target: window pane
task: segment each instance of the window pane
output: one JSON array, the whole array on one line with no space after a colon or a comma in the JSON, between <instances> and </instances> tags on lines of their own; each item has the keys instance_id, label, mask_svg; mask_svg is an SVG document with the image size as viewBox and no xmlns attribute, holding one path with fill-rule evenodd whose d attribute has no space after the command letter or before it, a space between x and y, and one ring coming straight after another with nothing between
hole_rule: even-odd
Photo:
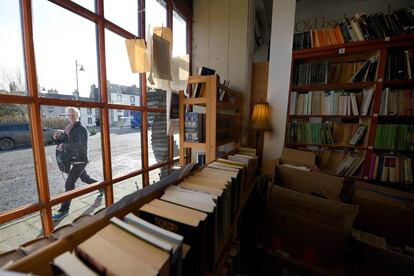
<instances>
[{"instance_id":1,"label":"window pane","mask_svg":"<svg viewBox=\"0 0 414 276\"><path fill-rule=\"evenodd\" d=\"M55 195L72 189L78 187L99 182L103 180L103 170L101 140L101 133L99 125L100 114L99 110L91 113L93 115L88 115L88 108L80 108L80 121L82 126L76 124L69 132L69 138L64 133L68 133L68 129L69 122L66 115L65 107L55 106L42 106L41 109L43 125L47 131L47 135L54 142L50 145L46 146L45 150L47 163L49 186L51 195ZM69 175L60 171L58 159L62 161L61 164L71 164ZM53 136L56 132L62 139L53 140ZM57 153L63 150L64 154L60 155Z\"/></svg>"},{"instance_id":2,"label":"window pane","mask_svg":"<svg viewBox=\"0 0 414 276\"><path fill-rule=\"evenodd\" d=\"M168 165L167 165L160 168L158 168L149 172L149 181L150 185L154 184L155 183L163 178L169 174L169 169Z\"/></svg>"},{"instance_id":3,"label":"window pane","mask_svg":"<svg viewBox=\"0 0 414 276\"><path fill-rule=\"evenodd\" d=\"M43 229L40 215L39 211L31 214L5 223L0 226L0 238L1 236L0 245L0 252L4 252L18 248L19 246L36 238L43 236Z\"/></svg>"},{"instance_id":4,"label":"window pane","mask_svg":"<svg viewBox=\"0 0 414 276\"><path fill-rule=\"evenodd\" d=\"M104 8L105 18L128 31L135 35L138 35L138 12L139 14L138 7L138 0L125 0L121 1L117 0L104 0Z\"/></svg>"},{"instance_id":5,"label":"window pane","mask_svg":"<svg viewBox=\"0 0 414 276\"><path fill-rule=\"evenodd\" d=\"M38 83L42 97L46 97L62 99L78 99L84 101L99 101L96 41L96 24L62 8L48 1L40 0L33 0L33 25L34 43L36 59Z\"/></svg>"},{"instance_id":6,"label":"window pane","mask_svg":"<svg viewBox=\"0 0 414 276\"><path fill-rule=\"evenodd\" d=\"M108 89L108 97L110 102L113 103L140 106L140 97L141 93L139 85L139 74L134 74L132 73L125 45L125 39L122 37L110 31L106 30L105 32L106 50L106 57L107 77L108 81L107 85Z\"/></svg>"},{"instance_id":7,"label":"window pane","mask_svg":"<svg viewBox=\"0 0 414 276\"><path fill-rule=\"evenodd\" d=\"M174 136L173 134L174 144L174 158L180 156L179 139L179 134L175 134Z\"/></svg>"},{"instance_id":8,"label":"window pane","mask_svg":"<svg viewBox=\"0 0 414 276\"><path fill-rule=\"evenodd\" d=\"M149 26L154 27L159 27L163 26L166 27L167 25L166 17L167 15L166 8L166 4L164 1L160 0L146 0L145 5L145 13L146 19L145 17L147 41L148 39L148 33L149 35L148 28ZM152 29L151 32L152 34Z\"/></svg>"},{"instance_id":9,"label":"window pane","mask_svg":"<svg viewBox=\"0 0 414 276\"><path fill-rule=\"evenodd\" d=\"M4 0L0 2L0 37L2 37L0 56L0 93L9 93L17 95L27 95L25 73L25 69L23 57L22 32L20 18L20 14L19 1L11 0Z\"/></svg>"},{"instance_id":10,"label":"window pane","mask_svg":"<svg viewBox=\"0 0 414 276\"><path fill-rule=\"evenodd\" d=\"M126 180L120 182L113 185L114 197L114 202L116 202L123 198L125 196L137 191L138 190L142 189L142 175L138 175L138 176L130 178Z\"/></svg>"},{"instance_id":11,"label":"window pane","mask_svg":"<svg viewBox=\"0 0 414 276\"><path fill-rule=\"evenodd\" d=\"M173 56L179 56L187 54L187 26L186 22L184 18L174 11L173 12Z\"/></svg>"},{"instance_id":12,"label":"window pane","mask_svg":"<svg viewBox=\"0 0 414 276\"><path fill-rule=\"evenodd\" d=\"M33 152L31 146L32 141L29 126L30 128L27 105L7 104L0 104L0 185L1 189L0 204L0 212L8 211L15 208L28 204L38 202L38 194L36 186L36 181L34 169Z\"/></svg>"},{"instance_id":13,"label":"window pane","mask_svg":"<svg viewBox=\"0 0 414 276\"><path fill-rule=\"evenodd\" d=\"M95 12L95 0L70 0L80 5L81 6L82 6L93 12Z\"/></svg>"},{"instance_id":14,"label":"window pane","mask_svg":"<svg viewBox=\"0 0 414 276\"><path fill-rule=\"evenodd\" d=\"M54 221L54 230L64 225L69 224L80 217L85 215L92 214L105 207L105 197L98 197L99 193L98 191L94 191L75 198L71 200L71 206L67 216L64 217L60 220ZM52 214L56 214L61 207L61 204L58 204L52 207Z\"/></svg>"},{"instance_id":15,"label":"window pane","mask_svg":"<svg viewBox=\"0 0 414 276\"><path fill-rule=\"evenodd\" d=\"M139 127L136 127L138 120L140 126L141 112L118 109L109 109L110 125L110 134L111 156L112 174L114 178L125 175L126 174L138 170L142 168L141 155L141 131Z\"/></svg>"}]
</instances>

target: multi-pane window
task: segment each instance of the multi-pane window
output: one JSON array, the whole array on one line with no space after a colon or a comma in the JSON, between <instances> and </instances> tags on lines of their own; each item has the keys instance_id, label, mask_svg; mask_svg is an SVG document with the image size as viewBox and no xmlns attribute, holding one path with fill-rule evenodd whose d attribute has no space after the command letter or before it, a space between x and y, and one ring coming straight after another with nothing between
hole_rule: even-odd
<instances>
[{"instance_id":1,"label":"multi-pane window","mask_svg":"<svg viewBox=\"0 0 414 276\"><path fill-rule=\"evenodd\" d=\"M106 192L113 192L114 201L158 180L167 174L174 163L175 150L169 150L170 143L175 145L172 137L166 136L165 105L165 92L152 88L142 89L143 76L131 72L124 39L138 37L139 30L147 32L151 27L166 27L173 21L174 53L187 53L187 21L176 12L172 1L152 0L86 0L58 1L60 5L44 0L21 1L15 0L1 0L0 5L0 36L4 37L0 53L0 164L0 185L2 192L0 207L0 235L7 227L10 232L18 220L27 221L25 235L17 232L18 237L12 237L15 246L40 235L50 233L54 227L67 223L81 214L93 212L103 207L105 200L98 196L103 184L112 185L113 189L106 188ZM82 126L82 147L87 155L86 159L72 156L69 162L69 170L82 167L82 173L73 180L62 169L58 152L71 147L62 137L72 137L80 130L74 124ZM47 212L40 212L52 204L52 215L66 204L71 198L69 214L65 219L52 224L52 219ZM76 106L76 123L71 121L69 106ZM5 251L11 246L0 243L0 251ZM34 35L26 38L23 34L32 34Z\"/></svg>"}]
</instances>

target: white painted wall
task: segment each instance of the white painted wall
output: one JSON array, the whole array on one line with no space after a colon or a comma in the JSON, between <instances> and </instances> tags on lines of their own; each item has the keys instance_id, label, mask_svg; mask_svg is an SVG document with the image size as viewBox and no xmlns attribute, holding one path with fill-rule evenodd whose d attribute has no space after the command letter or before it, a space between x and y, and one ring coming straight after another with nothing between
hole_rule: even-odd
<instances>
[{"instance_id":1,"label":"white painted wall","mask_svg":"<svg viewBox=\"0 0 414 276\"><path fill-rule=\"evenodd\" d=\"M242 91L244 94L244 109L243 116L245 126L248 119L248 110L250 99L251 67L253 41L249 35L252 31L254 25L251 22L250 18L254 16L254 8L252 11L253 0L194 0L193 5L193 48L192 71L196 72L197 67L206 66L216 70L216 73L220 75L221 81L226 80L230 80L230 87L237 91Z\"/></svg>"},{"instance_id":2,"label":"white painted wall","mask_svg":"<svg viewBox=\"0 0 414 276\"><path fill-rule=\"evenodd\" d=\"M273 131L270 133L265 133L263 160L267 160L279 157L283 148L286 120L288 97L292 51L293 34L294 28L295 9L296 1L288 0L273 0L273 4L271 32L270 53L269 70L268 93L267 99L271 108L271 122Z\"/></svg>"}]
</instances>

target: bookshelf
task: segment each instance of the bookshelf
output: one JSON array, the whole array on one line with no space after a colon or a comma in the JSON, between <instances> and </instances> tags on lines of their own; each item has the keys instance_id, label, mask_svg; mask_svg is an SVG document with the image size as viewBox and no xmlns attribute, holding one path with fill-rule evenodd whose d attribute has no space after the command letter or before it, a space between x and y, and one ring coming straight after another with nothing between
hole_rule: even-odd
<instances>
[{"instance_id":1,"label":"bookshelf","mask_svg":"<svg viewBox=\"0 0 414 276\"><path fill-rule=\"evenodd\" d=\"M218 75L204 76L190 76L188 82L188 91L191 91L188 96L184 96L184 91L180 91L179 97L180 139L180 165L182 166L191 161L192 150L205 153L205 163L209 163L216 159L217 152L217 148L230 143L234 143L236 147L240 144L241 130L242 94L231 89L221 84ZM198 122L195 130L197 138L195 141L188 139L188 114L197 110L198 114L203 114L201 123L198 115ZM194 97L192 92L196 87L202 85L200 97Z\"/></svg>"},{"instance_id":2,"label":"bookshelf","mask_svg":"<svg viewBox=\"0 0 414 276\"><path fill-rule=\"evenodd\" d=\"M414 34L406 34L400 36L319 47L293 51L292 58L292 66L285 137L285 147L315 150L319 152L330 151L344 151L360 155L364 160L352 175L344 175L350 177L400 189L412 190L413 147L414 103L414 83L413 74L402 73L393 66L409 70L395 60L409 60L408 57L397 57L402 53L412 53L414 48ZM315 134L319 128L318 124L327 124L333 136L335 124L362 124L367 126L366 132L359 143L355 145L333 141L333 143L322 143L321 134ZM376 66L373 79L366 78L369 72L365 73L362 81L351 82L351 80L371 57L377 58ZM340 64L348 64L343 68L353 63L357 63L348 81L331 81ZM351 98L351 93L356 99L357 108L359 112L354 113L352 100L330 100L324 98L331 91L338 92L340 96ZM368 89L372 90L372 98L365 113L361 113L362 102L360 93ZM403 180L405 176L401 165L411 169L411 179ZM332 112L332 105L339 105L337 101L342 101L342 110L338 112L338 106ZM321 101L315 100L315 91L322 91ZM298 134L306 137L306 131L309 137L307 141L303 139L292 139ZM302 124L302 132L291 126L295 124ZM326 70L311 71L318 66L325 66ZM388 170L387 175L377 170L382 165L382 169ZM389 73L397 71L402 75L398 77ZM384 148L384 139L392 141ZM337 174L331 167L330 173ZM389 94L385 100L385 90ZM305 96L312 90L312 95ZM322 76L322 81L317 78ZM379 144L378 139L383 140Z\"/></svg>"}]
</instances>

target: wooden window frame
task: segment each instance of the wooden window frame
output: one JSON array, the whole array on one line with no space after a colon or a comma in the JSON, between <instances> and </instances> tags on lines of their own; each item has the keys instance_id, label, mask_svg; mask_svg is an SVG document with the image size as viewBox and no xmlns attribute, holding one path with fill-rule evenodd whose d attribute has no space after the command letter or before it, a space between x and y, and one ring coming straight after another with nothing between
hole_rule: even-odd
<instances>
[{"instance_id":1,"label":"wooden window frame","mask_svg":"<svg viewBox=\"0 0 414 276\"><path fill-rule=\"evenodd\" d=\"M53 231L52 216L52 206L59 204L66 200L75 198L103 187L106 189L105 203L107 207L114 203L113 185L124 180L141 175L144 187L149 185L149 172L167 165L171 168L180 159L174 158L173 145L173 136L169 136L169 149L168 160L149 166L148 159L148 125L147 118L148 112L166 113L166 108L147 108L147 97L146 74L139 74L141 89L141 106L116 104L109 102L106 85L100 85L107 83L105 53L105 28L125 38L135 38L137 37L104 17L104 0L95 0L96 12L91 11L73 2L66 0L48 0L51 2L67 10L85 18L95 23L97 28L96 32L100 90L100 102L86 102L75 100L54 99L41 97L38 89L33 38L32 13L32 0L20 0L26 82L28 92L28 96L21 96L5 94L0 94L0 104L23 104L28 106L31 127L32 147L37 188L39 201L35 203L29 204L4 212L0 213L0 224L16 219L35 212L40 212L44 236L48 235ZM79 108L92 108L101 110L102 154L104 178L99 184L79 188L51 197L49 189L45 150L43 143L41 117L41 107L46 105L61 106L75 106ZM112 177L110 144L109 109L121 109L141 112L141 156L142 168L116 178ZM172 13L173 9L185 18L187 25L187 47L191 58L191 38L192 10L178 1L170 0L165 0L167 7L167 26L172 28ZM145 16L138 16L138 23L139 37L145 37ZM137 0L139 11L145 10L145 0Z\"/></svg>"}]
</instances>

